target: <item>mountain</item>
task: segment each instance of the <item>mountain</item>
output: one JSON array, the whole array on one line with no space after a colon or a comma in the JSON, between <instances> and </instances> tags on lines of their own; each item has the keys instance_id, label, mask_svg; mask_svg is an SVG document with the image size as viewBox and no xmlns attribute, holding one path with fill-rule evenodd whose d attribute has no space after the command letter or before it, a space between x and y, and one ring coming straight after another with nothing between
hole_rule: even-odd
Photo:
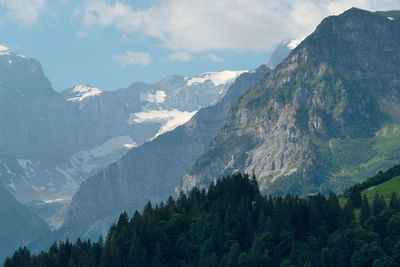
<instances>
[{"instance_id":1,"label":"mountain","mask_svg":"<svg viewBox=\"0 0 400 267\"><path fill-rule=\"evenodd\" d=\"M214 180L210 177L220 178L235 172L243 172L257 176L261 190L265 193L282 194L287 193L304 194L316 192L327 194L332 191L340 192L349 186L376 173L380 169L395 165L400 160L400 74L400 18L353 8L338 16L332 16L324 19L314 32L292 51L288 57L261 83L249 90L229 114L225 124L207 150L196 162L193 168L183 179L180 189L186 191L196 186L204 189Z\"/></svg>"},{"instance_id":2,"label":"mountain","mask_svg":"<svg viewBox=\"0 0 400 267\"><path fill-rule=\"evenodd\" d=\"M39 61L21 55L9 48L0 46L0 175L1 181L17 200L29 206L29 208L55 227L59 221L51 217L70 201L82 181L94 174L100 169L121 157L131 149L148 141L165 132L170 131L189 120L199 109L219 102L226 93L227 89L243 71L232 71L210 72L188 77L170 76L155 84L147 84L139 82L132 83L129 87L111 91L107 91L88 85L78 85L60 93L53 90L50 82L45 75Z\"/></svg>"},{"instance_id":3,"label":"mountain","mask_svg":"<svg viewBox=\"0 0 400 267\"><path fill-rule=\"evenodd\" d=\"M0 223L0 262L7 256L21 246L26 246L40 236L45 236L50 234L50 231L45 223L32 213L24 206L17 202L5 188L0 183L0 214L1 218Z\"/></svg>"},{"instance_id":4,"label":"mountain","mask_svg":"<svg viewBox=\"0 0 400 267\"><path fill-rule=\"evenodd\" d=\"M287 57L293 49L294 49L301 43L302 39L290 39L292 40L287 40L280 42L273 52L271 53L269 61L266 65L270 68L273 69Z\"/></svg>"},{"instance_id":5,"label":"mountain","mask_svg":"<svg viewBox=\"0 0 400 267\"><path fill-rule=\"evenodd\" d=\"M65 237L96 237L101 233L105 234L110 224L121 211L126 210L133 211L142 207L147 201L158 202L166 199L169 195L174 194L175 188L185 173L189 171L194 162L205 150L209 143L223 125L225 117L230 109L246 90L260 81L269 70L266 66L262 66L255 71L241 74L231 86L223 99L215 105L199 110L190 121L170 132L161 135L150 142L130 151L124 156L84 182L73 198L72 202L65 212L63 225L58 233Z\"/></svg>"},{"instance_id":6,"label":"mountain","mask_svg":"<svg viewBox=\"0 0 400 267\"><path fill-rule=\"evenodd\" d=\"M3 47L0 53L0 158L0 174L3 184L21 201L27 201L40 198L51 193L58 188L63 186L65 178L63 174L54 169L55 162L59 161L71 154L85 143L90 143L90 138L85 135L75 126L80 124L74 113L74 109L68 105L60 95L53 90L49 81L44 74L39 61L29 58Z\"/></svg>"}]
</instances>

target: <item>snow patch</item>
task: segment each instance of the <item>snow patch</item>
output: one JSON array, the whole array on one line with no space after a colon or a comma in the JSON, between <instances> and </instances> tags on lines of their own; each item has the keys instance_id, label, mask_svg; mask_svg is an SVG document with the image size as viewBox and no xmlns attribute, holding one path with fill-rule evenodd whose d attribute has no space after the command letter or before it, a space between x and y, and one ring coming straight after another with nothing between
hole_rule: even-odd
<instances>
[{"instance_id":1,"label":"snow patch","mask_svg":"<svg viewBox=\"0 0 400 267\"><path fill-rule=\"evenodd\" d=\"M387 19L392 20L394 20L394 18L389 16L388 15Z\"/></svg>"},{"instance_id":2,"label":"snow patch","mask_svg":"<svg viewBox=\"0 0 400 267\"><path fill-rule=\"evenodd\" d=\"M14 190L15 192L16 190L15 184L12 178L11 181L8 185L8 186Z\"/></svg>"},{"instance_id":3,"label":"snow patch","mask_svg":"<svg viewBox=\"0 0 400 267\"><path fill-rule=\"evenodd\" d=\"M79 183L67 172L69 171L62 169L64 168L59 167L55 167L55 170L65 177L66 181L66 187L69 189L73 189L75 192L79 187Z\"/></svg>"},{"instance_id":4,"label":"snow patch","mask_svg":"<svg viewBox=\"0 0 400 267\"><path fill-rule=\"evenodd\" d=\"M11 55L16 56L22 58L26 58L25 56L17 53L8 47L4 46L5 45L0 45L0 56L9 56ZM10 62L9 60L9 64L11 64Z\"/></svg>"},{"instance_id":5,"label":"snow patch","mask_svg":"<svg viewBox=\"0 0 400 267\"><path fill-rule=\"evenodd\" d=\"M161 90L157 90L154 94L147 94L147 96L145 98L146 101L157 104L162 103L164 103L167 96L165 92Z\"/></svg>"},{"instance_id":6,"label":"snow patch","mask_svg":"<svg viewBox=\"0 0 400 267\"><path fill-rule=\"evenodd\" d=\"M15 173L10 170L7 164L5 164L4 167L6 168L6 172L11 175L15 175Z\"/></svg>"},{"instance_id":7,"label":"snow patch","mask_svg":"<svg viewBox=\"0 0 400 267\"><path fill-rule=\"evenodd\" d=\"M31 160L27 159L17 159L17 162L20 167L24 170L25 174L29 177L31 177L34 172L34 165Z\"/></svg>"},{"instance_id":8,"label":"snow patch","mask_svg":"<svg viewBox=\"0 0 400 267\"><path fill-rule=\"evenodd\" d=\"M187 81L186 85L188 86L192 86L194 84L200 84L204 83L208 81L212 82L215 86L223 85L224 84L233 83L237 77L244 73L249 72L246 70L234 71L224 70L226 71L216 72L208 72L201 74L197 76L190 77L186 77L185 80Z\"/></svg>"},{"instance_id":9,"label":"snow patch","mask_svg":"<svg viewBox=\"0 0 400 267\"><path fill-rule=\"evenodd\" d=\"M65 204L70 202L72 200L69 198L57 198L53 199L43 199L42 201L47 204L52 203L60 203Z\"/></svg>"},{"instance_id":10,"label":"snow patch","mask_svg":"<svg viewBox=\"0 0 400 267\"><path fill-rule=\"evenodd\" d=\"M304 39L305 38L301 38L299 39L287 40L282 43L288 47L288 48L292 50L296 48Z\"/></svg>"},{"instance_id":11,"label":"snow patch","mask_svg":"<svg viewBox=\"0 0 400 267\"><path fill-rule=\"evenodd\" d=\"M76 101L80 102L90 97L97 96L103 93L103 90L102 90L98 88L92 87L88 85L79 85L72 88L71 92L76 94L76 96L74 97L68 98L67 101Z\"/></svg>"},{"instance_id":12,"label":"snow patch","mask_svg":"<svg viewBox=\"0 0 400 267\"><path fill-rule=\"evenodd\" d=\"M162 134L173 130L179 126L184 124L192 118L197 112L197 111L190 112L186 111L180 111L175 109L173 110L153 110L144 112L134 113L130 114L130 116L127 122L130 124L149 122L158 122L162 125L157 133L154 138Z\"/></svg>"},{"instance_id":13,"label":"snow patch","mask_svg":"<svg viewBox=\"0 0 400 267\"><path fill-rule=\"evenodd\" d=\"M121 150L128 150L138 146L129 136L117 136L94 148L89 150L84 151L80 151L76 153L70 157L70 163L73 168L68 170L69 172L75 174L76 170L85 173L89 173L96 169L100 167L96 159L105 157Z\"/></svg>"},{"instance_id":14,"label":"snow patch","mask_svg":"<svg viewBox=\"0 0 400 267\"><path fill-rule=\"evenodd\" d=\"M11 50L11 49L5 46L1 45L0 46L0 56L9 55L10 55L12 51Z\"/></svg>"},{"instance_id":15,"label":"snow patch","mask_svg":"<svg viewBox=\"0 0 400 267\"><path fill-rule=\"evenodd\" d=\"M131 149L137 147L137 145L131 144L125 144L122 146L126 149Z\"/></svg>"},{"instance_id":16,"label":"snow patch","mask_svg":"<svg viewBox=\"0 0 400 267\"><path fill-rule=\"evenodd\" d=\"M97 158L102 157L104 157L117 151L126 148L130 148L137 147L137 144L128 136L118 136L107 141L101 145L89 151L89 152L92 156Z\"/></svg>"}]
</instances>

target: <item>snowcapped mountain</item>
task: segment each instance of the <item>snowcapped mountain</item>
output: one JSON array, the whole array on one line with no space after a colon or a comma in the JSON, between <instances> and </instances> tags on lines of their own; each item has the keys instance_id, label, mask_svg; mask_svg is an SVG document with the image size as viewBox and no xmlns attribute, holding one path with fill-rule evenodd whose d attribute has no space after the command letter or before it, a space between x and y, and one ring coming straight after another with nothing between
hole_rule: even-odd
<instances>
[{"instance_id":1,"label":"snowcapped mountain","mask_svg":"<svg viewBox=\"0 0 400 267\"><path fill-rule=\"evenodd\" d=\"M285 40L278 44L274 51L271 54L270 59L267 65L272 69L273 69L284 59L288 56L290 52L298 46L304 39L305 38L297 38L299 39L295 39Z\"/></svg>"},{"instance_id":2,"label":"snowcapped mountain","mask_svg":"<svg viewBox=\"0 0 400 267\"><path fill-rule=\"evenodd\" d=\"M181 190L187 191L194 187L205 188L216 179L237 172L247 173L256 176L261 190L269 194L290 194L304 195L314 192L326 194L332 192L341 192L353 184L375 174L380 170L388 168L398 163L400 156L399 130L400 124L400 21L391 20L386 12L372 12L353 8L340 15L328 17L281 63L270 74L264 82L248 91L231 111L224 127L213 140L208 149L197 161L183 180Z\"/></svg>"},{"instance_id":3,"label":"snowcapped mountain","mask_svg":"<svg viewBox=\"0 0 400 267\"><path fill-rule=\"evenodd\" d=\"M213 83L215 86L228 84L232 83L235 79L243 73L248 72L246 71L229 71L225 70L227 71L215 72L209 72L201 74L197 76L190 77L186 77L185 80L187 81L186 85L188 86L192 86L194 84L200 84L204 83L209 82Z\"/></svg>"},{"instance_id":4,"label":"snowcapped mountain","mask_svg":"<svg viewBox=\"0 0 400 267\"><path fill-rule=\"evenodd\" d=\"M15 51L10 48L0 44L0 56L13 56L11 55L23 58L25 58L25 56L20 54L19 54ZM9 63L12 64L12 61Z\"/></svg>"},{"instance_id":5,"label":"snowcapped mountain","mask_svg":"<svg viewBox=\"0 0 400 267\"><path fill-rule=\"evenodd\" d=\"M83 181L103 167L123 156L126 152L163 133L172 130L188 121L200 108L215 104L225 95L227 87L232 83L240 72L225 71L220 73L210 73L192 77L170 76L155 84L136 82L125 88L109 91L83 84L59 93L53 90L49 81L45 76L39 61L21 55L6 47L0 46L0 178L7 190L20 201L31 206L32 210L40 211L42 217L48 220L51 213L45 208L50 206L54 208L53 213L60 209L63 204L67 203ZM188 84L188 81L197 77L201 80Z\"/></svg>"},{"instance_id":6,"label":"snowcapped mountain","mask_svg":"<svg viewBox=\"0 0 400 267\"><path fill-rule=\"evenodd\" d=\"M79 101L79 102L83 101L87 98L92 97L99 95L104 92L101 89L92 87L89 85L78 85L71 89L72 96L69 98L67 98L67 101Z\"/></svg>"},{"instance_id":7,"label":"snowcapped mountain","mask_svg":"<svg viewBox=\"0 0 400 267\"><path fill-rule=\"evenodd\" d=\"M168 77L155 84L146 84L138 82L132 84L129 88L121 89L109 92L87 85L79 85L64 91L63 95L66 100L71 102L82 110L82 113L89 114L92 119L111 119L105 113L114 114L114 120L121 120L121 123L137 128L132 131L138 130L144 126L148 127L152 125L153 134L150 136L146 133L142 136L132 136L134 142L138 145L161 134L172 130L188 121L200 108L215 104L222 99L226 92L229 85L233 83L238 76L247 71L226 71L217 72L209 72L194 76L184 77L177 75ZM103 121L102 124L109 124Z\"/></svg>"},{"instance_id":8,"label":"snowcapped mountain","mask_svg":"<svg viewBox=\"0 0 400 267\"><path fill-rule=\"evenodd\" d=\"M246 90L260 81L270 70L264 65L253 71L242 73L230 86L222 100L216 104L199 110L196 114L186 111L190 120L180 127L159 136L153 140L131 151L84 182L74 197L70 206L60 214L58 223L63 226L56 233L62 238L68 237L73 238L79 236L86 237L97 237L100 233L105 235L108 227L122 210L133 211L142 207L150 199L153 203L165 200L169 195L173 195L176 186L185 173L189 171L195 161L206 148L219 129L224 126L224 120L228 112ZM165 116L175 117L174 110L169 112L153 110L136 116L136 120L151 120ZM209 83L210 73L183 79L187 82L196 79L190 86L201 85ZM213 84L220 86L221 78L214 78ZM171 77L167 80L175 80L182 81L181 77ZM230 81L235 75L230 74L230 78L223 81ZM167 96L163 101L167 102L169 93L165 91Z\"/></svg>"}]
</instances>

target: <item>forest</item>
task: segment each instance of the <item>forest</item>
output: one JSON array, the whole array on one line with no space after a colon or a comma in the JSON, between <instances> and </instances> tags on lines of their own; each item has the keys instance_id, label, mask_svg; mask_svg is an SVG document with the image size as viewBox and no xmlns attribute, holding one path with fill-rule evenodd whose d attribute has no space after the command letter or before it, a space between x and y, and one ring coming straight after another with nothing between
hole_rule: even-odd
<instances>
[{"instance_id":1,"label":"forest","mask_svg":"<svg viewBox=\"0 0 400 267\"><path fill-rule=\"evenodd\" d=\"M302 197L288 195L284 197L261 196L255 177L239 174L218 181L206 190L193 189L188 195L181 194L177 199L170 197L166 203L153 204L148 202L141 213L135 212L131 218L125 211L120 216L118 222L111 227L107 236L95 242L78 240L74 242L67 241L53 244L48 251L33 255L27 248L21 248L11 257L6 259L4 267L54 267L113 266L117 267L130 266L296 266L398 266L400 262L400 204L398 196L394 193L389 203L377 195L370 201L364 196L359 203L352 203L351 199L342 203L334 193L328 196L314 195ZM359 204L360 208L354 209Z\"/></svg>"}]
</instances>

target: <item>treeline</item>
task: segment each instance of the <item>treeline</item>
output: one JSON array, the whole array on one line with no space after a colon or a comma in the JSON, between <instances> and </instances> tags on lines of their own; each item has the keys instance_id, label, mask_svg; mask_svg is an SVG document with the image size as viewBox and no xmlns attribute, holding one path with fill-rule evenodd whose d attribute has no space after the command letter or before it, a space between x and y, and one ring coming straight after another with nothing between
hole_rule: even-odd
<instances>
[{"instance_id":1,"label":"treeline","mask_svg":"<svg viewBox=\"0 0 400 267\"><path fill-rule=\"evenodd\" d=\"M371 177L366 180L351 187L344 192L344 194L352 203L354 207L359 208L361 204L361 192L366 189L383 183L395 177L400 176L400 164L391 168L385 172L379 171L379 172L376 176Z\"/></svg>"},{"instance_id":2,"label":"treeline","mask_svg":"<svg viewBox=\"0 0 400 267\"><path fill-rule=\"evenodd\" d=\"M78 241L73 244L66 242L55 244L46 252L33 256L26 248L22 248L5 261L5 267L22 267L39 266L43 267L118 266L280 266L397 266L400 262L400 209L399 200L395 194L388 206L381 197L376 197L371 206L365 198L361 202L360 223L355 220L353 207L350 203L340 207L337 196L333 194L326 198L320 195L304 198L291 196L281 197L265 197L260 194L256 180L237 174L230 178L223 179L210 187L208 192L195 189L187 196L181 195L176 201L171 198L164 204L153 206L148 202L141 214L137 212L130 219L126 213L121 214L117 224L113 225L104 242L100 240L95 243Z\"/></svg>"}]
</instances>

